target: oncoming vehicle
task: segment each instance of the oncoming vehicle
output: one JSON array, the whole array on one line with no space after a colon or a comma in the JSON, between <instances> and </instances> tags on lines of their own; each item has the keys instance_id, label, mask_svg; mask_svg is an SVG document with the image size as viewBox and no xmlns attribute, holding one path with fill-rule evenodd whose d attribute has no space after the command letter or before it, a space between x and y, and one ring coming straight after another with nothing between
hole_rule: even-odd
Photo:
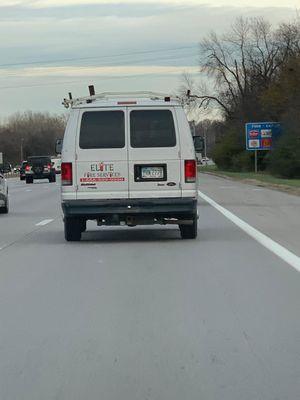
<instances>
[{"instance_id":1,"label":"oncoming vehicle","mask_svg":"<svg viewBox=\"0 0 300 400\"><path fill-rule=\"evenodd\" d=\"M202 162L208 162L211 160L207 157L203 157L202 160Z\"/></svg>"},{"instance_id":2,"label":"oncoming vehicle","mask_svg":"<svg viewBox=\"0 0 300 400\"><path fill-rule=\"evenodd\" d=\"M34 179L47 179L51 182L56 182L56 177L55 170L52 165L50 157L46 156L31 156L33 157L28 157L27 162L25 168L25 178L27 184L33 183Z\"/></svg>"},{"instance_id":3,"label":"oncoming vehicle","mask_svg":"<svg viewBox=\"0 0 300 400\"><path fill-rule=\"evenodd\" d=\"M7 182L4 176L0 172L0 213L8 213L9 209L8 189Z\"/></svg>"},{"instance_id":4,"label":"oncoming vehicle","mask_svg":"<svg viewBox=\"0 0 300 400\"><path fill-rule=\"evenodd\" d=\"M65 106L72 106L63 141L62 154L62 207L64 215L65 240L70 241L78 241L86 229L86 220L96 220L98 225L125 225L130 226L160 224L175 224L179 226L182 238L191 239L197 237L197 172L194 146L188 122L179 100L149 92L141 93L118 94L114 93L94 95L85 98L65 100Z\"/></svg>"}]
</instances>

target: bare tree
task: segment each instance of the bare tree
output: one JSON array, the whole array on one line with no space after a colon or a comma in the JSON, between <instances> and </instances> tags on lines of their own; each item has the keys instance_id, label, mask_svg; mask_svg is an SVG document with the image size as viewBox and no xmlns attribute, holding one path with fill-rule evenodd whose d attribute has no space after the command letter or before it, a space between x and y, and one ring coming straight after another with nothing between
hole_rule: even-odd
<instances>
[{"instance_id":1,"label":"bare tree","mask_svg":"<svg viewBox=\"0 0 300 400\"><path fill-rule=\"evenodd\" d=\"M27 112L22 114L20 113L15 114L9 118L6 123L0 126L0 147L8 161L16 163L20 162L21 154L21 143L22 145L24 157L32 155L53 155L55 139L62 137L66 123L66 119L64 115L62 116L51 115L47 113L39 113Z\"/></svg>"},{"instance_id":2,"label":"bare tree","mask_svg":"<svg viewBox=\"0 0 300 400\"><path fill-rule=\"evenodd\" d=\"M276 31L272 30L271 25L262 18L248 19L240 18L235 21L228 33L220 36L213 32L200 42L200 65L201 71L211 81L209 92L199 92L193 97L198 99L200 107L207 108L213 103L217 104L226 118L244 119L248 115L258 113L257 104L260 92L267 88L279 72L280 69L292 52L296 52L299 45L299 38L300 30L298 24L283 25Z\"/></svg>"}]
</instances>

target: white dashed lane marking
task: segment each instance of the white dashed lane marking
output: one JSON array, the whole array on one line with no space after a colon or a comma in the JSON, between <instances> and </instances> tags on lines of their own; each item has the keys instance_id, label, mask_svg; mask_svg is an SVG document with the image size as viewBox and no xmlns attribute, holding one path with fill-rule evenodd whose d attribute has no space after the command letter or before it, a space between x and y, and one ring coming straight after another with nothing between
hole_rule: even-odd
<instances>
[{"instance_id":1,"label":"white dashed lane marking","mask_svg":"<svg viewBox=\"0 0 300 400\"><path fill-rule=\"evenodd\" d=\"M52 219L46 219L41 221L38 223L34 225L36 226L44 226L52 222L54 220Z\"/></svg>"}]
</instances>

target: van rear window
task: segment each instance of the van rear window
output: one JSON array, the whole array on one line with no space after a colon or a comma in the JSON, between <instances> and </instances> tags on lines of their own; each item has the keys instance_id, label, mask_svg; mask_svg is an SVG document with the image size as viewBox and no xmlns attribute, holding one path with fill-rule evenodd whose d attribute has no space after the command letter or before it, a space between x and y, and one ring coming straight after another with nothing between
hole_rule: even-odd
<instances>
[{"instance_id":1,"label":"van rear window","mask_svg":"<svg viewBox=\"0 0 300 400\"><path fill-rule=\"evenodd\" d=\"M131 147L136 148L159 147L172 147L176 146L176 138L174 122L172 112L169 110L137 110L130 113L130 127Z\"/></svg>"},{"instance_id":2,"label":"van rear window","mask_svg":"<svg viewBox=\"0 0 300 400\"><path fill-rule=\"evenodd\" d=\"M125 145L125 132L124 111L96 111L94 112L84 112L82 116L79 144L80 148L85 149L94 149L123 148Z\"/></svg>"}]
</instances>

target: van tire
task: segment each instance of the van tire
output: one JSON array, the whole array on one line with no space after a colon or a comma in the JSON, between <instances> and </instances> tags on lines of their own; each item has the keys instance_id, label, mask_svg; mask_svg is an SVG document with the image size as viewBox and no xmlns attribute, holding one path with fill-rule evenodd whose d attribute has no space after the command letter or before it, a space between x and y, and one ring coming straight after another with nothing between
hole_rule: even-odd
<instances>
[{"instance_id":1,"label":"van tire","mask_svg":"<svg viewBox=\"0 0 300 400\"><path fill-rule=\"evenodd\" d=\"M26 184L32 184L33 182L33 178L31 177L26 177Z\"/></svg>"},{"instance_id":2,"label":"van tire","mask_svg":"<svg viewBox=\"0 0 300 400\"><path fill-rule=\"evenodd\" d=\"M83 219L83 220L80 221L80 228L81 232L85 232L87 227L86 224L87 226L87 221Z\"/></svg>"},{"instance_id":3,"label":"van tire","mask_svg":"<svg viewBox=\"0 0 300 400\"><path fill-rule=\"evenodd\" d=\"M73 218L69 218L65 217L64 222L64 230L65 240L68 241L80 241L81 237L81 222L79 219Z\"/></svg>"},{"instance_id":4,"label":"van tire","mask_svg":"<svg viewBox=\"0 0 300 400\"><path fill-rule=\"evenodd\" d=\"M197 216L193 218L193 222L192 225L179 225L181 236L182 239L195 239L197 236Z\"/></svg>"}]
</instances>

